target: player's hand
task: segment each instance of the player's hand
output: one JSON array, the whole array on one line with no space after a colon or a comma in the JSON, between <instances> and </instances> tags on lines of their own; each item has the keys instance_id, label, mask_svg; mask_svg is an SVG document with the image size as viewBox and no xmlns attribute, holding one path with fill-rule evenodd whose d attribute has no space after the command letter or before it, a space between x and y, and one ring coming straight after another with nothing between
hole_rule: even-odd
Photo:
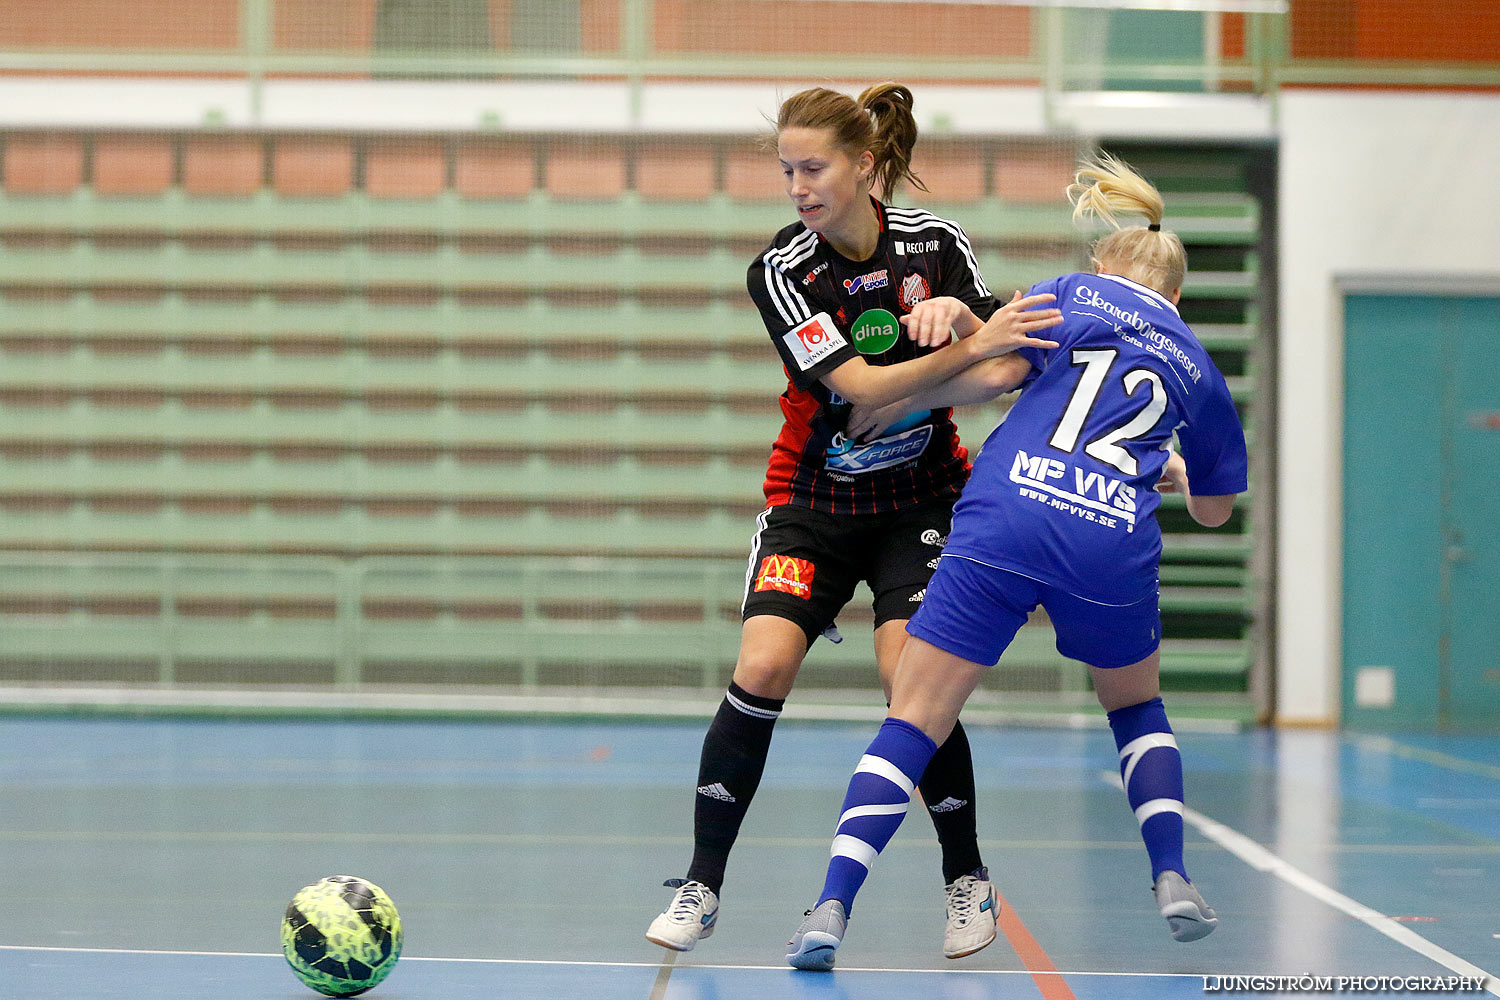
<instances>
[{"instance_id":1,"label":"player's hand","mask_svg":"<svg viewBox=\"0 0 1500 1000\"><path fill-rule=\"evenodd\" d=\"M907 337L922 346L938 347L949 342L953 334L955 323L967 313L975 326L979 321L961 300L950 296L943 296L918 302L909 314L901 317L899 321L906 329Z\"/></svg>"},{"instance_id":2,"label":"player's hand","mask_svg":"<svg viewBox=\"0 0 1500 1000\"><path fill-rule=\"evenodd\" d=\"M879 407L873 407L862 404L855 404L850 412L846 426L845 436L856 442L862 442L877 435L887 427L904 417L911 409L908 401L904 399Z\"/></svg>"},{"instance_id":3,"label":"player's hand","mask_svg":"<svg viewBox=\"0 0 1500 1000\"><path fill-rule=\"evenodd\" d=\"M1157 491L1164 494L1177 493L1187 496L1189 492L1185 462L1180 455L1174 450L1169 449L1167 461L1162 470L1161 477L1155 485Z\"/></svg>"},{"instance_id":4,"label":"player's hand","mask_svg":"<svg viewBox=\"0 0 1500 1000\"><path fill-rule=\"evenodd\" d=\"M1056 348L1060 345L1055 341L1033 337L1033 333L1058 325L1063 321L1061 310L1034 308L1056 300L1054 295L1045 293L1023 297L1017 290L1011 300L998 309L972 337L984 357L1000 356L1022 347L1034 347L1044 349Z\"/></svg>"}]
</instances>

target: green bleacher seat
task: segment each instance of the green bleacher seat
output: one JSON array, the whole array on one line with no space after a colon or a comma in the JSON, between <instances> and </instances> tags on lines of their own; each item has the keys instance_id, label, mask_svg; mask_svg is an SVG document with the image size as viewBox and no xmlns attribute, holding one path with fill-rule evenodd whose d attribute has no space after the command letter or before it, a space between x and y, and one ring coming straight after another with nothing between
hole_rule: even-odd
<instances>
[{"instance_id":1,"label":"green bleacher seat","mask_svg":"<svg viewBox=\"0 0 1500 1000\"><path fill-rule=\"evenodd\" d=\"M0 551L0 641L16 676L182 682L411 682L434 676L534 682L586 660L622 665L644 678L664 656L693 684L720 686L733 664L744 563L785 377L744 288L747 263L791 217L769 155L737 139L679 139L693 168L679 185L631 143L614 143L607 158L538 137L372 140L348 136L212 135L51 138L11 142L0 201ZM935 139L930 147L933 194L919 203L964 224L990 286L999 294L1086 264L1085 241L1059 197L1070 147ZM1226 360L1234 397L1253 415L1259 379L1260 208L1227 167L1216 174L1196 162L1167 219L1197 258L1184 302L1206 309L1199 337ZM1254 544L1248 515L1235 532L1168 531L1163 562L1162 613L1202 638L1167 639L1163 670L1181 677L1242 678L1251 660L1246 630L1259 591L1246 569ZM827 684L874 682L867 638L816 646L809 662L828 665ZM1047 627L1023 628L1006 668L1062 672ZM973 452L1004 413L1003 401L960 413L960 434ZM846 632L868 628L869 608L855 602ZM1181 498L1167 498L1164 516L1182 520Z\"/></svg>"},{"instance_id":2,"label":"green bleacher seat","mask_svg":"<svg viewBox=\"0 0 1500 1000\"><path fill-rule=\"evenodd\" d=\"M204 663L254 663L270 670L270 679L310 683L421 680L425 671L461 663L475 669L464 674L469 681L535 683L548 664L586 663L676 670L706 687L721 687L735 659L743 562L725 559L512 558L508 559L238 559L143 554L81 557L10 556L0 561L0 637L12 662L32 665L45 680L48 668L68 674L98 654L106 640L111 660L150 665L140 678L169 683L203 677ZM871 684L873 665L869 643L860 634L870 623L867 593L840 617L850 642L816 644L808 664L825 673L810 674L812 685ZM1168 669L1197 674L1222 674L1245 668L1244 643L1208 640L1167 640L1162 651ZM1046 625L1024 627L1002 662L1001 670L1058 669L1062 663Z\"/></svg>"},{"instance_id":3,"label":"green bleacher seat","mask_svg":"<svg viewBox=\"0 0 1500 1000\"><path fill-rule=\"evenodd\" d=\"M515 459L527 453L585 449L630 453L756 456L763 461L781 424L779 409L753 414L710 402L682 417L669 420L634 401L610 401L606 411L581 413L536 399L501 408L464 407L444 399L422 409L385 410L365 399L344 400L310 421L306 410L279 405L263 396L246 405L227 393L218 398L224 405L211 409L200 396L198 404L186 409L178 397L165 397L158 406L111 406L86 397L66 406L63 414L15 403L15 395L0 388L0 448L51 448L125 445L186 451L231 445L251 449L351 451L374 456L404 450L440 450L457 454L460 460Z\"/></svg>"}]
</instances>

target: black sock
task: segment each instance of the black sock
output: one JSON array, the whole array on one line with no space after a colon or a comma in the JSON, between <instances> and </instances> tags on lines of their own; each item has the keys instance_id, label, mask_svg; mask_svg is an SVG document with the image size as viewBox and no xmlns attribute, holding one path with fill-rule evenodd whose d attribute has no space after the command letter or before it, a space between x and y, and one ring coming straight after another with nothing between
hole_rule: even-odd
<instances>
[{"instance_id":1,"label":"black sock","mask_svg":"<svg viewBox=\"0 0 1500 1000\"><path fill-rule=\"evenodd\" d=\"M701 756L694 816L695 850L687 878L705 884L717 894L721 889L727 859L762 776L774 726L785 700L764 698L749 694L732 681L705 737Z\"/></svg>"},{"instance_id":2,"label":"black sock","mask_svg":"<svg viewBox=\"0 0 1500 1000\"><path fill-rule=\"evenodd\" d=\"M955 723L954 730L933 756L919 782L919 787L942 848L944 881L949 883L982 867L977 838L975 799L975 783L970 745L961 723Z\"/></svg>"}]
</instances>

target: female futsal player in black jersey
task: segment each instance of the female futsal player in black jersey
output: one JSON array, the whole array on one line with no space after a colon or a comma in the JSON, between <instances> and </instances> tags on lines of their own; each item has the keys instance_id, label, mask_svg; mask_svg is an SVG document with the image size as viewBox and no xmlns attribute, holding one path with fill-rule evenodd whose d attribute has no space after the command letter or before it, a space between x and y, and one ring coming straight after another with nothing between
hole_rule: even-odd
<instances>
[{"instance_id":1,"label":"female futsal player in black jersey","mask_svg":"<svg viewBox=\"0 0 1500 1000\"><path fill-rule=\"evenodd\" d=\"M862 579L874 594L876 662L886 690L906 636L904 626L919 605L949 530L953 506L968 475L969 463L947 408L913 414L872 440L853 442L843 431L852 405L879 406L956 377L982 379L992 366L972 365L1022 346L1055 346L1028 335L1061 321L1056 309L1029 310L1052 296L1017 297L1002 307L982 281L968 240L957 225L921 210L894 208L870 194L877 187L886 200L902 180L921 186L909 167L916 131L910 90L891 82L870 87L857 100L823 87L797 93L781 104L776 147L796 218L749 267L747 283L790 381L779 402L786 420L772 450L747 573L741 646L732 682L704 739L695 803L695 851L685 879L669 880L675 896L646 932L649 941L686 951L714 930L726 861L763 771L773 728L811 643L823 634L838 642L832 623ZM973 953L995 938L994 894L977 845L972 764L967 737L957 725L919 782L942 848L947 916L943 950L950 959ZM958 300L983 319L1004 314L975 337L946 343Z\"/></svg>"}]
</instances>

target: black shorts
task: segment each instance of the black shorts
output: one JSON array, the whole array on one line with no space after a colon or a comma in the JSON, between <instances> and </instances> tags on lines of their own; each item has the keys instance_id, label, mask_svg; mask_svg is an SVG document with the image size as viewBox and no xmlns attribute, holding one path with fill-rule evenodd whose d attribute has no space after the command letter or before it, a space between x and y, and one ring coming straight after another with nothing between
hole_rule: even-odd
<instances>
[{"instance_id":1,"label":"black shorts","mask_svg":"<svg viewBox=\"0 0 1500 1000\"><path fill-rule=\"evenodd\" d=\"M757 533L752 541L742 616L772 615L792 621L805 631L809 645L833 623L861 580L867 583L872 593L876 628L890 620L907 620L916 612L946 541L951 523L954 500L930 500L895 512L867 515L833 515L790 504L769 508L757 518Z\"/></svg>"}]
</instances>

